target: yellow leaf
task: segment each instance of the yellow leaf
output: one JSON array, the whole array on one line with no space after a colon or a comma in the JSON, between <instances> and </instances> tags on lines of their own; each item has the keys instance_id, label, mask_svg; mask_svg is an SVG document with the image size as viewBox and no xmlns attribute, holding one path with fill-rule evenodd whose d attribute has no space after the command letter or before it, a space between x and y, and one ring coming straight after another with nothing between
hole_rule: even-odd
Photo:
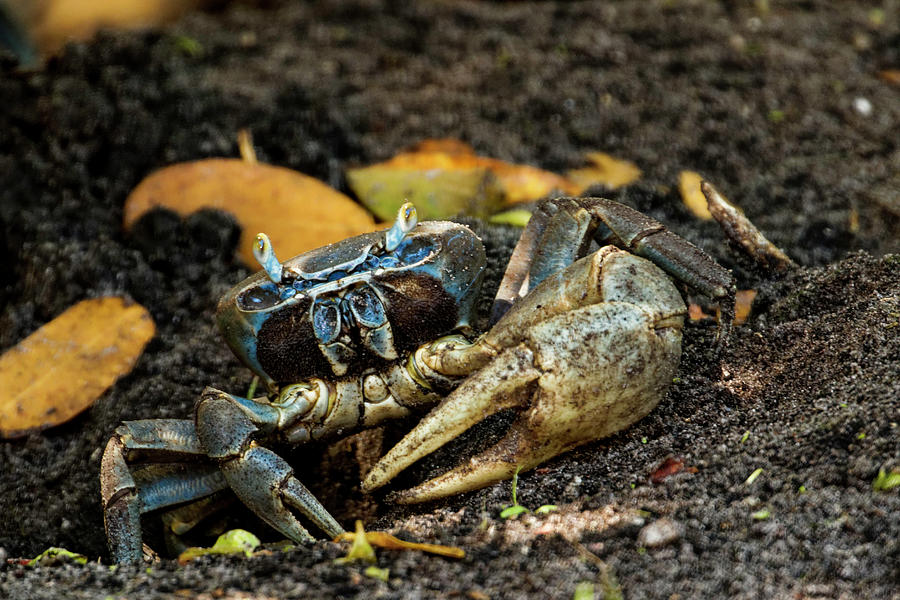
<instances>
[{"instance_id":1,"label":"yellow leaf","mask_svg":"<svg viewBox=\"0 0 900 600\"><path fill-rule=\"evenodd\" d=\"M426 552L452 558L465 558L465 551L460 548L450 546L434 544L412 542L401 540L385 532L366 532L366 537L371 544L388 549L396 549L401 550L406 549Z\"/></svg>"},{"instance_id":2,"label":"yellow leaf","mask_svg":"<svg viewBox=\"0 0 900 600\"><path fill-rule=\"evenodd\" d=\"M360 561L372 563L376 563L376 558L374 550L370 544L368 539L369 533L365 532L362 520L355 520L355 533L344 533L336 537L333 541L340 541L347 540L352 542L351 548L348 552L347 556L336 559L334 562L338 564Z\"/></svg>"},{"instance_id":3,"label":"yellow leaf","mask_svg":"<svg viewBox=\"0 0 900 600\"><path fill-rule=\"evenodd\" d=\"M28 11L33 30L32 34L43 52L55 52L67 41L74 39L89 39L98 29L124 29L146 28L172 21L202 3L201 0L136 0L113 2L94 2L83 0L55 0L48 2L33 2Z\"/></svg>"},{"instance_id":4,"label":"yellow leaf","mask_svg":"<svg viewBox=\"0 0 900 600\"><path fill-rule=\"evenodd\" d=\"M400 206L406 202L411 202L415 205L420 219L441 219L460 214L486 216L499 208L501 204L502 194L497 180L486 168L478 166L454 166L448 162L449 155L431 155L435 162L404 165L400 163L382 163L363 168L349 169L347 173L348 183L363 204L379 218L386 221L394 218Z\"/></svg>"},{"instance_id":5,"label":"yellow leaf","mask_svg":"<svg viewBox=\"0 0 900 600\"><path fill-rule=\"evenodd\" d=\"M345 532L335 537L333 542L352 541L354 545L346 558L337 560L346 561L362 558L369 559L374 563L374 552L369 544L383 548L398 550L416 550L452 558L465 558L465 551L460 548L442 545L412 542L401 540L385 532L373 531L364 531L361 521L357 520L355 533ZM357 546L363 550L357 550Z\"/></svg>"},{"instance_id":6,"label":"yellow leaf","mask_svg":"<svg viewBox=\"0 0 900 600\"><path fill-rule=\"evenodd\" d=\"M82 301L70 308L0 356L0 438L20 437L30 431L43 429L66 422L87 408L121 376L129 372L155 332L155 326L147 310L120 297L107 297Z\"/></svg>"},{"instance_id":7,"label":"yellow leaf","mask_svg":"<svg viewBox=\"0 0 900 600\"><path fill-rule=\"evenodd\" d=\"M752 289L746 290L739 290L736 292L735 303L735 311L734 324L739 326L746 322L750 315L753 301L757 295L757 291Z\"/></svg>"},{"instance_id":8,"label":"yellow leaf","mask_svg":"<svg viewBox=\"0 0 900 600\"><path fill-rule=\"evenodd\" d=\"M643 172L632 162L616 158L603 152L587 152L584 157L593 165L580 169L570 170L567 174L572 183L577 189L576 193L581 193L592 185L601 184L613 189L625 186L638 180Z\"/></svg>"},{"instance_id":9,"label":"yellow leaf","mask_svg":"<svg viewBox=\"0 0 900 600\"><path fill-rule=\"evenodd\" d=\"M391 220L401 204L408 201L413 202L422 218L444 218L460 214L465 214L484 217L497 211L502 205L536 200L556 191L566 194L577 194L581 189L565 177L532 166L515 164L493 158L478 156L470 146L458 140L450 139L424 140L411 150L397 155L387 161L366 167L347 170L348 183L363 203L382 220Z\"/></svg>"},{"instance_id":10,"label":"yellow leaf","mask_svg":"<svg viewBox=\"0 0 900 600\"><path fill-rule=\"evenodd\" d=\"M370 214L351 199L316 179L285 168L233 159L204 159L173 165L150 174L129 195L124 208L124 227L128 230L139 217L154 207L165 207L184 217L203 208L219 209L231 213L242 226L238 254L249 265L256 265L252 250L256 234L262 232L268 235L277 253L284 259L321 246L377 229Z\"/></svg>"},{"instance_id":11,"label":"yellow leaf","mask_svg":"<svg viewBox=\"0 0 900 600\"><path fill-rule=\"evenodd\" d=\"M710 220L713 218L708 208L707 201L699 186L704 179L700 174L692 171L682 171L679 175L679 191L685 205L691 212L696 217L702 220Z\"/></svg>"},{"instance_id":12,"label":"yellow leaf","mask_svg":"<svg viewBox=\"0 0 900 600\"><path fill-rule=\"evenodd\" d=\"M491 170L498 179L505 194L505 203L511 204L534 201L549 195L553 192L560 192L565 195L576 195L582 190L579 186L563 176L531 166L508 163L497 159L481 158L481 163Z\"/></svg>"}]
</instances>

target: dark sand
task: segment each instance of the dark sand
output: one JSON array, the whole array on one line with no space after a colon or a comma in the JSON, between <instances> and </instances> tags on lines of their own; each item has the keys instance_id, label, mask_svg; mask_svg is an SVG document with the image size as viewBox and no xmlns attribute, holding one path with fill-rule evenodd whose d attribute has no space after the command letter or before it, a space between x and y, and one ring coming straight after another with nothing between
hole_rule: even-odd
<instances>
[{"instance_id":1,"label":"dark sand","mask_svg":"<svg viewBox=\"0 0 900 600\"><path fill-rule=\"evenodd\" d=\"M159 331L131 374L118 381L89 411L65 425L0 445L0 555L30 558L50 546L64 546L103 563L32 568L0 563L0 596L15 598L569 597L579 582L591 580L602 598L601 567L585 550L605 563L627 598L897 598L900 578L900 494L871 489L878 470L900 467L898 398L900 394L900 257L900 147L900 89L878 77L879 70L900 67L900 32L896 6L886 4L881 26L872 26L868 5L845 2L774 3L766 15L749 3L630 1L613 3L321 2L313 6L233 7L221 13L193 15L166 29L140 34L105 34L89 44L73 46L39 72L17 73L11 61L0 61L0 253L0 348L6 349L80 299L125 293L151 311ZM358 459L379 440L371 435L329 448L307 448L301 477L348 528L356 518L408 538L462 546L469 556L460 562L410 552L378 551L378 565L391 571L387 584L362 575L362 567L332 564L344 549L327 541L285 555L205 558L183 567L171 560L140 568L109 569L99 501L98 467L104 442L121 419L188 417L204 385L241 392L251 379L219 340L212 317L218 297L249 272L231 259L237 226L221 213L200 214L183 222L165 213L152 214L129 236L120 227L127 193L152 170L179 161L236 154L235 133L249 126L261 160L303 171L344 190L343 168L378 161L426 137L456 137L483 154L559 171L580 166L582 151L602 150L637 163L644 170L640 183L607 195L649 213L735 271L739 287L760 290L750 322L736 331L727 352L716 354L710 321L687 327L679 380L656 411L628 431L558 458L519 479L519 500L528 507L556 503L558 513L504 522L497 515L510 500L508 482L423 507L400 508L358 492ZM716 224L695 220L681 204L675 184L680 169L701 171L802 267L787 277L770 278L730 252ZM397 481L403 487L453 463L484 435L472 435ZM490 251L493 285L514 239L514 231L478 226ZM648 478L670 456L693 468L653 485ZM665 525L674 521L670 543L649 548L640 531ZM277 539L259 521L241 523L267 539ZM182 36L199 42L202 54L185 53Z\"/></svg>"}]
</instances>

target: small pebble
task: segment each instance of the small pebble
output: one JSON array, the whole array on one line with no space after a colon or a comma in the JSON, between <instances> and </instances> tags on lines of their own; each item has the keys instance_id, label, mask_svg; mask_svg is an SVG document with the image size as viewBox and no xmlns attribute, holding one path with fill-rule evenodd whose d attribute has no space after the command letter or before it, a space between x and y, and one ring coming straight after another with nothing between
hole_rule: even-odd
<instances>
[{"instance_id":1,"label":"small pebble","mask_svg":"<svg viewBox=\"0 0 900 600\"><path fill-rule=\"evenodd\" d=\"M0 547L0 570L2 570L6 567L7 563L8 554L4 547Z\"/></svg>"},{"instance_id":2,"label":"small pebble","mask_svg":"<svg viewBox=\"0 0 900 600\"><path fill-rule=\"evenodd\" d=\"M674 542L681 538L684 533L684 527L682 524L667 518L661 518L642 528L638 535L637 541L642 547L653 548L664 546Z\"/></svg>"},{"instance_id":3,"label":"small pebble","mask_svg":"<svg viewBox=\"0 0 900 600\"><path fill-rule=\"evenodd\" d=\"M861 97L856 97L853 101L853 107L860 115L865 116L870 116L873 110L873 107L871 103L867 98Z\"/></svg>"}]
</instances>

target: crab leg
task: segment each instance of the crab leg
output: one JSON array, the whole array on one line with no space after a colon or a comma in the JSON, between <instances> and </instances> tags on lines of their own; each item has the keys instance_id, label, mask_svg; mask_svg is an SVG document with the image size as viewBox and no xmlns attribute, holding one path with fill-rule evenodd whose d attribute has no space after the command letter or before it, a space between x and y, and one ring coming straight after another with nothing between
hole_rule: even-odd
<instances>
[{"instance_id":1,"label":"crab leg","mask_svg":"<svg viewBox=\"0 0 900 600\"><path fill-rule=\"evenodd\" d=\"M204 457L195 433L193 422L186 420L150 420L125 422L108 443L102 459L101 480L101 493L104 510L104 520L112 557L118 563L138 563L142 558L140 514L159 508L199 499L226 488L227 484L214 464L164 464L130 469L125 458L142 454L176 460L199 459Z\"/></svg>"},{"instance_id":2,"label":"crab leg","mask_svg":"<svg viewBox=\"0 0 900 600\"><path fill-rule=\"evenodd\" d=\"M590 240L591 217L585 210L579 210L568 203L548 201L537 206L510 257L505 274L494 300L491 323L496 323L515 302L549 275L564 268L576 260L586 255Z\"/></svg>"},{"instance_id":3,"label":"crab leg","mask_svg":"<svg viewBox=\"0 0 900 600\"><path fill-rule=\"evenodd\" d=\"M310 542L315 540L287 508L285 503L297 509L331 537L343 532L342 528L321 504L293 475L293 470L285 460L272 451L256 444L255 438L273 432L279 423L278 407L235 396L207 387L197 405L196 416L198 439L207 456L216 459L228 485L242 502L276 530L296 542Z\"/></svg>"},{"instance_id":4,"label":"crab leg","mask_svg":"<svg viewBox=\"0 0 900 600\"><path fill-rule=\"evenodd\" d=\"M734 283L730 273L715 262L704 252L689 242L667 230L663 224L627 206L601 198L560 198L542 203L529 222L513 254L494 303L493 322L497 321L513 303L525 295L545 278L586 254L591 236L600 244L611 244L652 261L670 275L723 304L722 334L727 335L733 316Z\"/></svg>"}]
</instances>

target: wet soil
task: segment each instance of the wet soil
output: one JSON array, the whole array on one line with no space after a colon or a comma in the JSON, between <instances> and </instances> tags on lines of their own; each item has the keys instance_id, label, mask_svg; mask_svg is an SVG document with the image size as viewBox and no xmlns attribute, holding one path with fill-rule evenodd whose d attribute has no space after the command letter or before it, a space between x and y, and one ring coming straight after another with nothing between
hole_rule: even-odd
<instances>
[{"instance_id":1,"label":"wet soil","mask_svg":"<svg viewBox=\"0 0 900 600\"><path fill-rule=\"evenodd\" d=\"M0 126L0 348L6 349L80 299L124 293L150 310L159 330L138 363L83 415L60 427L0 445L0 557L28 557L58 545L103 562L27 568L0 560L0 595L13 598L178 597L571 597L578 582L594 582L598 598L618 588L627 598L897 598L900 572L900 493L872 490L878 471L900 467L900 257L898 89L878 73L900 67L900 29L896 3L803 2L759 12L759 3L663 2L417 3L358 1L232 6L221 12L192 15L164 30L102 34L91 43L72 46L38 72L18 72L12 59L2 59ZM639 164L641 181L620 191L594 190L653 215L735 271L740 288L759 290L753 314L724 350L714 345L715 324L704 320L687 327L679 376L661 406L631 429L553 460L518 479L518 498L528 508L555 503L557 512L503 521L498 512L511 501L509 482L420 507L398 507L358 491L360 463L399 434L394 430L299 452L298 474L348 528L356 518L411 539L462 546L469 554L460 562L409 552L379 551L377 565L390 570L387 583L365 576L362 567L333 564L344 548L326 541L288 553L202 559L183 567L167 559L149 568L108 568L97 475L104 442L121 419L186 417L206 384L240 393L251 379L219 340L212 321L217 298L249 271L232 259L237 227L227 215L203 212L183 221L165 212L150 214L128 235L121 228L123 199L147 173L173 162L236 154L235 134L242 126L253 130L259 159L306 172L346 191L344 167L378 161L426 137L456 137L483 154L560 171L580 166L582 151L602 150ZM677 173L683 169L699 170L735 202L801 266L785 276L769 276L729 250L716 225L693 218L676 195ZM504 426L502 417L406 474L398 488L444 468ZM483 236L492 262L485 303L516 237L515 231L470 221ZM669 457L683 463L684 470L654 483L652 476ZM243 525L272 540L264 525L245 519Z\"/></svg>"}]
</instances>

